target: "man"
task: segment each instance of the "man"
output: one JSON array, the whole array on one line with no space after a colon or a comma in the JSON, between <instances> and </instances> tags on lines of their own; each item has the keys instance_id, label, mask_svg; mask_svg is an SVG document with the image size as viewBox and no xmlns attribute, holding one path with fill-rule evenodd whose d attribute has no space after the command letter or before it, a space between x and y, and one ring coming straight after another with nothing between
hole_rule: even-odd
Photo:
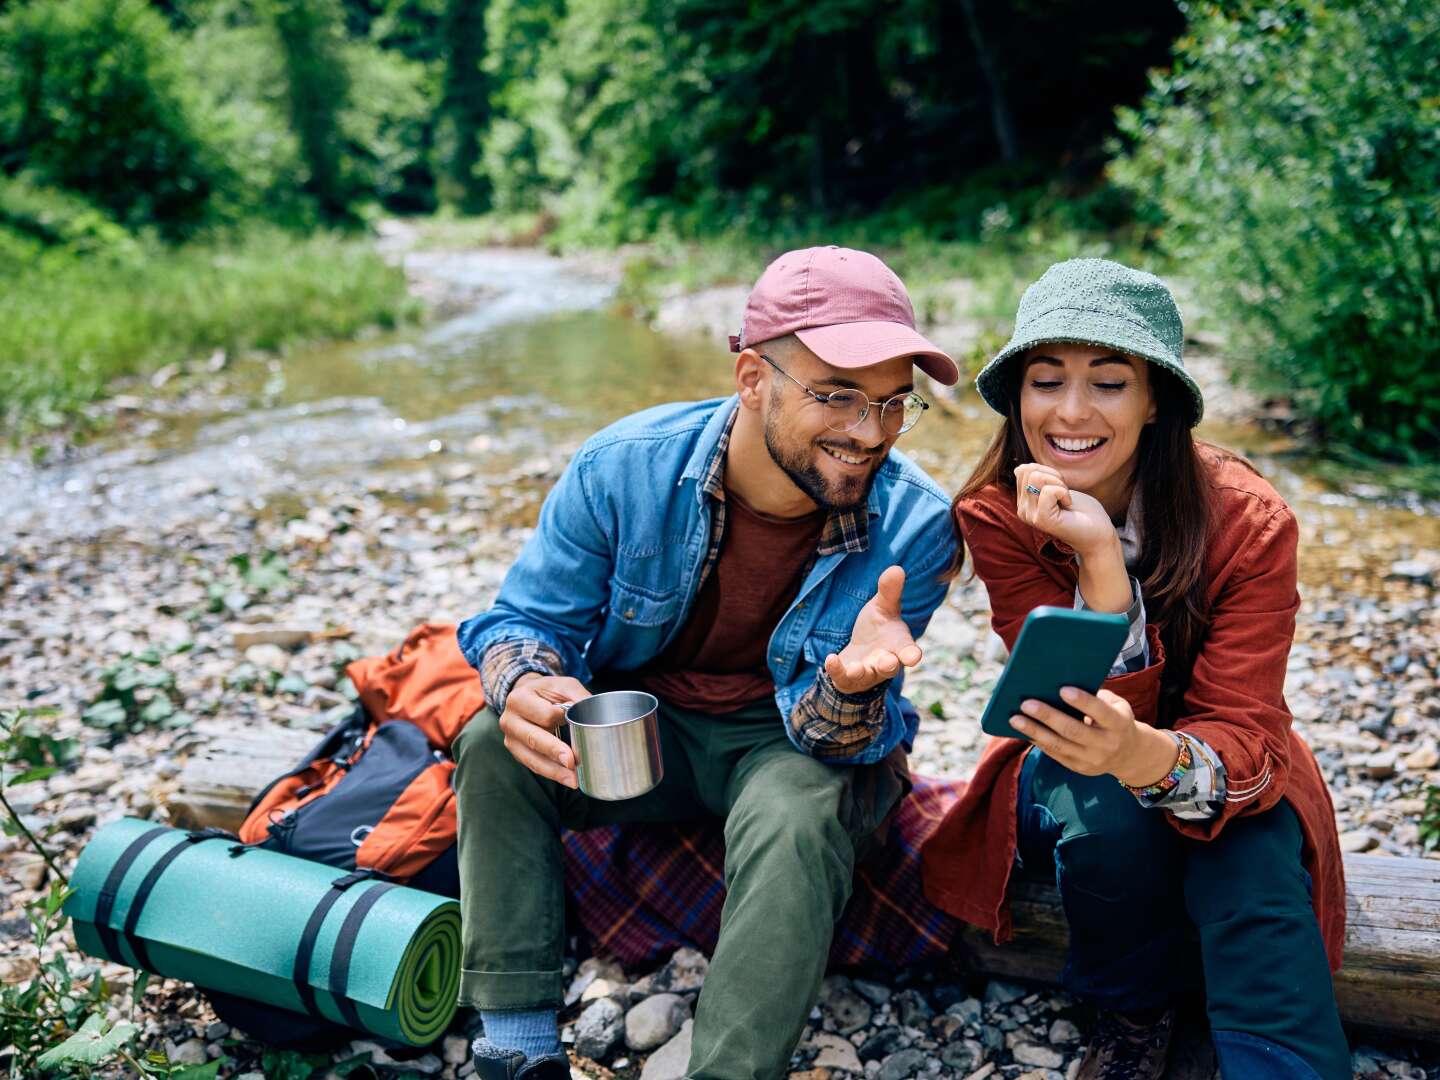
<instances>
[{"instance_id":1,"label":"man","mask_svg":"<svg viewBox=\"0 0 1440 1080\"><path fill-rule=\"evenodd\" d=\"M830 247L788 252L768 267L748 298L742 334L732 339L737 393L726 400L661 406L624 419L586 441L546 500L536 532L506 577L493 608L459 627L461 650L479 670L489 704L455 743L464 942L461 1001L481 1009L486 1034L473 1047L479 1080L560 1080L570 1074L557 1037L565 932L560 830L633 822L724 818L727 892L718 943L698 1005L688 1075L705 1080L782 1076L817 995L834 926L850 894L855 859L906 789L902 758L915 734L916 715L900 695L903 671L922 657L916 642L941 600L954 545L946 497L923 472L891 447L928 406L912 387L914 366L949 386L958 378L955 363L915 331L912 307L900 279L872 254ZM621 803L593 800L578 791L572 751L556 734L564 703L586 697L596 683L649 691L659 699L664 778L650 793Z\"/></svg>"}]
</instances>

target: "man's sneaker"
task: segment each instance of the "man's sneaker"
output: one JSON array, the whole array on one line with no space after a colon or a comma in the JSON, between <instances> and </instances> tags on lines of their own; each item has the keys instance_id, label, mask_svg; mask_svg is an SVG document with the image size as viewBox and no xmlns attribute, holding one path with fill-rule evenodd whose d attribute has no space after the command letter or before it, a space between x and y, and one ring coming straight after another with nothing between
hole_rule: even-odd
<instances>
[{"instance_id":1,"label":"man's sneaker","mask_svg":"<svg viewBox=\"0 0 1440 1080\"><path fill-rule=\"evenodd\" d=\"M1157 1014L1124 1014L1108 1011L1100 1013L1077 1075L1077 1080L1159 1080L1165 1071L1174 1022L1174 1010L1167 1009Z\"/></svg>"},{"instance_id":2,"label":"man's sneaker","mask_svg":"<svg viewBox=\"0 0 1440 1080\"><path fill-rule=\"evenodd\" d=\"M570 1068L568 1057L563 1053L546 1055L532 1060L519 1051L499 1049L482 1037L472 1042L472 1057L477 1080L570 1080Z\"/></svg>"}]
</instances>

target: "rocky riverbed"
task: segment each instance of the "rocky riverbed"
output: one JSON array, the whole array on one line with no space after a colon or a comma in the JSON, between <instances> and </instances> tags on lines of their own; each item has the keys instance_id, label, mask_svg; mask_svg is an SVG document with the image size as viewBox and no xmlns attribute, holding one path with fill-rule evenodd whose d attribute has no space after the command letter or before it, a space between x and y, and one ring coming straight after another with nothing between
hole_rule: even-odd
<instances>
[{"instance_id":1,"label":"rocky riverbed","mask_svg":"<svg viewBox=\"0 0 1440 1080\"><path fill-rule=\"evenodd\" d=\"M568 267L531 252L416 257L415 280L448 316L408 336L238 363L217 392L203 381L163 400L138 387L114 436L44 467L4 461L4 539L0 546L0 708L47 709L29 722L69 761L54 777L8 788L9 802L65 866L97 826L125 814L163 822L182 766L210 728L271 721L317 731L349 699L341 670L349 658L389 649L418 621L462 619L485 606L533 523L540 500L584 435L605 420L648 402L724 391L726 363L693 338L668 336L608 314L607 266ZM1376 492L1332 491L1311 480L1270 436L1230 420L1211 437L1241 442L1297 509L1304 528L1303 603L1287 687L1290 703L1331 784L1345 850L1418 857L1425 788L1440 781L1440 607L1440 529L1431 509ZM881 982L843 975L830 977L791 1067L804 1077L1056 1078L1074 1074L1086 1015L1065 995L933 970ZM575 957L565 1028L579 1077L679 1077L705 957L682 951L656 972L624 972L602 959ZM925 719L912 764L917 772L964 775L983 745L975 720L1003 661L980 585L958 582L927 636L927 661L908 686ZM300 1075L215 1018L186 986L163 982L146 988L136 1012L144 1040L183 1063L228 1058L221 1075ZM46 887L47 867L18 837L0 838L0 979L13 985L35 976L24 908ZM960 481L990 421L965 397L916 444L916 456L948 487ZM475 1022L464 1013L441 1045L403 1061L362 1040L333 1060L364 1059L376 1074L468 1075L464 1042ZM1440 1056L1418 1045L1358 1046L1357 1077L1440 1077ZM141 707L164 697L133 733L99 727L131 686ZM95 967L63 937L52 950L78 972ZM663 321L677 333L697 328L673 307ZM133 973L106 965L104 977L124 987Z\"/></svg>"}]
</instances>

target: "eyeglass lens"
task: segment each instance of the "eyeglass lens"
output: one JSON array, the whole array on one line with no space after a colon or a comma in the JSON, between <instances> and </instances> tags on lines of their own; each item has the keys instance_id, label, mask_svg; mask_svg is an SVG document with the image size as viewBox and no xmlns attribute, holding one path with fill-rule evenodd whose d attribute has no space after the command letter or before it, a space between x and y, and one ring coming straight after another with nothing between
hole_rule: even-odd
<instances>
[{"instance_id":1,"label":"eyeglass lens","mask_svg":"<svg viewBox=\"0 0 1440 1080\"><path fill-rule=\"evenodd\" d=\"M865 415L866 398L857 392L841 390L830 393L825 404L827 426L834 430L844 432L852 430L860 425ZM899 434L909 430L918 420L923 410L918 397L914 393L890 399L883 404L880 418L883 430L891 434Z\"/></svg>"}]
</instances>

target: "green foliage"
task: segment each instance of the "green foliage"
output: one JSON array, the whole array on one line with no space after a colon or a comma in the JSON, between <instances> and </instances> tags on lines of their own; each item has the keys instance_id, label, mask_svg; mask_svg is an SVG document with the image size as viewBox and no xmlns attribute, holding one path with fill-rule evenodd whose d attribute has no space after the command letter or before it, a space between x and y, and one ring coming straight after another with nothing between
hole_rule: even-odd
<instances>
[{"instance_id":1,"label":"green foliage","mask_svg":"<svg viewBox=\"0 0 1440 1080\"><path fill-rule=\"evenodd\" d=\"M338 0L264 0L264 10L276 36L283 57L291 122L307 172L305 187L316 200L323 218L337 222L349 218L351 204L357 194L352 177L346 174L341 117L351 90L351 77L344 61L344 29Z\"/></svg>"},{"instance_id":2,"label":"green foliage","mask_svg":"<svg viewBox=\"0 0 1440 1080\"><path fill-rule=\"evenodd\" d=\"M275 230L254 230L230 243L199 243L175 249L147 249L134 259L100 258L47 260L26 267L0 263L0 421L0 430L61 423L75 415L117 376L145 373L168 363L209 354L213 350L273 349L298 340L349 337L368 325L394 326L413 313L401 269L384 263L366 239L348 239L322 233L304 239Z\"/></svg>"},{"instance_id":3,"label":"green foliage","mask_svg":"<svg viewBox=\"0 0 1440 1080\"><path fill-rule=\"evenodd\" d=\"M59 737L50 732L46 722L58 715L58 709L43 709L0 710L0 763L22 767L20 774L6 777L4 787L47 778L76 759L81 751L77 740L69 737Z\"/></svg>"},{"instance_id":4,"label":"green foliage","mask_svg":"<svg viewBox=\"0 0 1440 1080\"><path fill-rule=\"evenodd\" d=\"M1440 785L1430 785L1426 792L1425 805L1420 818L1419 827L1420 840L1423 850L1428 852L1440 849Z\"/></svg>"},{"instance_id":5,"label":"green foliage","mask_svg":"<svg viewBox=\"0 0 1440 1080\"><path fill-rule=\"evenodd\" d=\"M188 651L191 644L165 652L153 647L137 653L127 653L101 672L102 689L81 715L86 724L109 731L115 736L134 734L146 729L158 727L170 728L184 726L192 720L191 716L178 708L180 697L175 687L175 675L162 665L168 655Z\"/></svg>"},{"instance_id":6,"label":"green foliage","mask_svg":"<svg viewBox=\"0 0 1440 1080\"><path fill-rule=\"evenodd\" d=\"M63 1042L36 1059L37 1068L47 1072L71 1065L95 1065L114 1055L129 1044L138 1032L138 1028L132 1023L123 1020L108 1026L103 1017L92 1013L85 1020L80 1029Z\"/></svg>"},{"instance_id":7,"label":"green foliage","mask_svg":"<svg viewBox=\"0 0 1440 1080\"><path fill-rule=\"evenodd\" d=\"M170 27L144 0L33 0L9 6L0 18L0 172L12 173L25 166L43 181L76 191L128 225L156 224L172 235L193 227L204 218L211 193L225 182L225 169L201 134L191 88L179 60L179 42Z\"/></svg>"},{"instance_id":8,"label":"green foliage","mask_svg":"<svg viewBox=\"0 0 1440 1080\"><path fill-rule=\"evenodd\" d=\"M1427 0L1363 0L1343 5L1307 0L1277 6L1248 2L1194 4L1189 33L1177 44L1174 70L1156 76L1144 105L1121 116L1130 150L1114 164L1114 177L1141 196L1166 248L1206 285L1234 334L1232 352L1249 360L1239 368L1266 388L1291 392L1325 439L1369 453L1420 463L1440 450L1440 210L1440 7Z\"/></svg>"},{"instance_id":9,"label":"green foliage","mask_svg":"<svg viewBox=\"0 0 1440 1080\"><path fill-rule=\"evenodd\" d=\"M442 97L439 103L435 139L436 174L440 200L469 214L484 210L488 202L487 184L478 171L481 133L489 117L488 82L481 65L485 52L485 22L486 4L481 0L448 0L443 26L444 72Z\"/></svg>"}]
</instances>

